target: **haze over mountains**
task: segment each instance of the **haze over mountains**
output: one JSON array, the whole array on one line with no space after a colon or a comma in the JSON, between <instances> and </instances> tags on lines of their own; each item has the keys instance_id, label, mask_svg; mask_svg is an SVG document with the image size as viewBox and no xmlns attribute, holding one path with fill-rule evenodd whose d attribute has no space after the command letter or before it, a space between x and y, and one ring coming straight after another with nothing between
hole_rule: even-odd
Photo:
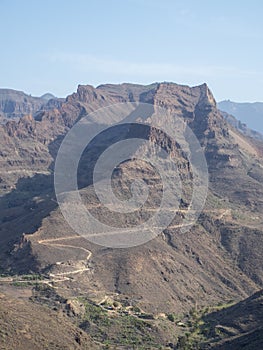
<instances>
[{"instance_id":1,"label":"haze over mountains","mask_svg":"<svg viewBox=\"0 0 263 350\"><path fill-rule=\"evenodd\" d=\"M223 111L235 117L250 128L263 134L263 102L245 103L239 103L228 100L218 102L218 108Z\"/></svg>"},{"instance_id":2,"label":"haze over mountains","mask_svg":"<svg viewBox=\"0 0 263 350\"><path fill-rule=\"evenodd\" d=\"M75 323L71 328L76 348L85 349L87 342L96 342L100 348L135 349L153 349L157 348L190 349L206 348L223 349L252 336L254 344L252 349L259 349L263 339L258 336L262 331L261 318L263 275L262 264L263 238L263 142L252 134L242 131L238 125L227 123L228 116L221 113L207 84L191 87L169 83L156 83L148 86L128 84L106 84L95 88L89 85L79 85L77 91L63 100L52 99L47 102L42 98L31 99L20 93L12 92L5 101L13 101L11 110L3 101L0 107L9 119L0 126L0 209L0 259L2 272L8 275L2 283L10 283L8 292L14 288L12 275L17 274L24 283L28 275L37 274L42 280L33 289L34 312L42 312L39 304L48 305L55 312L64 312L63 321ZM192 190L190 166L177 145L169 140L168 136L151 127L152 113L144 120L134 105L132 112L136 117L135 122L143 122L147 127L140 136L161 146L171 155L176 156L184 189L180 205L172 223L157 237L144 245L128 249L114 249L96 245L77 235L64 219L56 201L53 184L54 164L59 147L66 133L83 117L99 108L122 102L136 102L151 103L153 111L159 106L170 112L167 118L181 118L191 128L201 144L208 164L209 178L208 197L202 214L189 231L182 234L180 228L189 208ZM131 194L131 183L138 178L148 185L149 193L148 203L132 216L119 215L105 208L95 195L92 173L97 160L102 151L117 140L138 136L138 128L131 127L113 129L95 139L92 147L86 148L79 166L79 185L84 203L95 217L116 227L132 227L151 216L158 208L162 194L160 178L154 168L135 157L118 165L112 174L112 186L118 197L127 200ZM231 309L236 316L236 323L231 325L227 312L217 313L219 305L227 307L230 301L238 304ZM52 350L56 341L47 336L48 348ZM75 328L76 324L86 333L80 336ZM28 328L25 334L34 337ZM27 309L27 302L19 307ZM174 314L178 319L175 327ZM92 126L98 123L95 117ZM253 310L245 305L254 305ZM146 318L146 323L137 321ZM193 309L198 313L191 316Z\"/></svg>"},{"instance_id":3,"label":"haze over mountains","mask_svg":"<svg viewBox=\"0 0 263 350\"><path fill-rule=\"evenodd\" d=\"M24 92L10 89L0 89L0 122L4 120L11 119L18 119L26 115L33 115L44 108L47 109L54 108L60 105L60 102L64 99L58 99L50 93L45 94L40 97L34 97L30 95L25 94Z\"/></svg>"}]
</instances>

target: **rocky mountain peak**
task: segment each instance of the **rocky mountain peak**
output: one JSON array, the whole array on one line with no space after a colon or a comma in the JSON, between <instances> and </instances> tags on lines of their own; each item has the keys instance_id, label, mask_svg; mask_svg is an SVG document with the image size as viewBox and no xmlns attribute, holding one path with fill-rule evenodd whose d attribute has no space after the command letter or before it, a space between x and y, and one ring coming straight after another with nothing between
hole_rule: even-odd
<instances>
[{"instance_id":1,"label":"rocky mountain peak","mask_svg":"<svg viewBox=\"0 0 263 350\"><path fill-rule=\"evenodd\" d=\"M52 308L53 316L58 310L58 315L74 317L74 325L78 321L83 331L91 332L95 339L104 342L106 334L111 339L125 329L123 346L130 339L136 339L135 347L160 348L160 344L170 348L197 348L193 343L188 347L185 343L191 330L196 338L199 333L202 340L212 335L211 343L215 339L225 342L220 349L238 349L243 346L225 347L227 334L233 333L237 342L236 329L246 332L251 341L252 331L262 332L262 317L258 312L262 297L260 293L242 303L225 311L223 306L231 300L240 301L263 287L262 259L263 235L262 213L263 205L263 157L257 151L258 145L228 124L216 106L214 97L206 84L192 87L163 82L146 86L129 84L107 84L95 88L89 85L79 85L77 91L50 109L43 108L36 118L31 114L0 126L0 266L3 271L11 272L10 276L2 277L3 287L10 283L10 287L15 288L15 282L34 284L33 300L46 303ZM136 123L122 129L110 128L104 133L97 135L84 151L78 166L78 185L83 205L97 221L115 228L137 229L137 223L146 222L159 208L165 192L161 177L152 164L139 157L138 149L132 149L134 157L118 164L113 170L111 179L112 189L117 198L125 201L130 199L132 186L138 179L143 181L148 190L147 201L137 210L130 213L117 212L113 199L108 207L101 203L95 191L93 173L94 167L102 152L118 141L136 137L146 139L162 147L176 162L176 168L169 168L169 158L161 160L167 174L179 173L169 194L177 191L177 181L183 185L178 208L164 208L161 214L174 213L173 219L158 236L142 245L127 249L114 249L97 245L77 234L65 220L58 206L54 192L54 162L65 134L71 127L88 113L103 107L125 101L152 103L150 110L155 111L160 106L167 110L167 118L181 117L190 127L199 140L207 162L209 173L209 185L207 199L201 214L187 232L181 232L186 216L196 210L191 204L193 189L191 160L181 151L179 143L157 128L152 127L150 123L136 128ZM142 334L143 321L138 318L150 318L145 324L151 336L143 336L138 342L138 334ZM212 311L211 307L217 307L219 314L209 314L207 319L201 317L205 309ZM147 345L155 331L158 335L158 347ZM176 346L180 327L187 332L180 340L181 347ZM136 328L136 338L131 338L130 328L126 327L127 322ZM71 348L82 342L82 338L73 333L75 341ZM80 348L92 348L86 338ZM31 302L26 313L30 315L35 304ZM30 340L28 336L24 349L32 348ZM69 210L73 211L75 203L69 200ZM93 233L90 225L86 225L87 233ZM102 237L106 234L103 228L97 237ZM21 334L25 334L23 316L22 323ZM11 301L9 307L22 305ZM91 121L95 126L98 121L95 116ZM65 157L70 157L71 143ZM165 329L167 333L164 340L160 340ZM172 332L176 332L174 340L170 342ZM19 314L12 309L14 320ZM38 278L31 280L33 270ZM14 340L13 333L4 333ZM202 197L197 190L197 202ZM15 293L21 298L21 289ZM233 315L238 322L233 324ZM37 307L34 315L39 315ZM60 349L68 345L61 344Z\"/></svg>"},{"instance_id":2,"label":"rocky mountain peak","mask_svg":"<svg viewBox=\"0 0 263 350\"><path fill-rule=\"evenodd\" d=\"M216 107L216 101L211 91L206 83L203 84L199 86L198 87L200 91L200 96L199 103L204 106L210 105L214 107Z\"/></svg>"},{"instance_id":3,"label":"rocky mountain peak","mask_svg":"<svg viewBox=\"0 0 263 350\"><path fill-rule=\"evenodd\" d=\"M90 103L97 99L99 94L97 93L95 88L93 86L89 85L78 85L77 92L70 95L66 98L66 102L70 102L69 103L77 101L79 102L86 103Z\"/></svg>"},{"instance_id":4,"label":"rocky mountain peak","mask_svg":"<svg viewBox=\"0 0 263 350\"><path fill-rule=\"evenodd\" d=\"M45 100L48 101L52 99L56 99L56 98L53 94L49 93L44 93L46 94L43 94L40 98Z\"/></svg>"}]
</instances>

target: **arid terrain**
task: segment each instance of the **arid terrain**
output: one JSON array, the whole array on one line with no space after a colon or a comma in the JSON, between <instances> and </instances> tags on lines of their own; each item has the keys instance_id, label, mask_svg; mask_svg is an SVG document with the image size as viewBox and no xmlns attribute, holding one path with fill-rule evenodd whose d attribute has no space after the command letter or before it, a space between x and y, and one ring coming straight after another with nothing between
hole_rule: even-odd
<instances>
[{"instance_id":1,"label":"arid terrain","mask_svg":"<svg viewBox=\"0 0 263 350\"><path fill-rule=\"evenodd\" d=\"M148 86L128 84L115 85L107 84L95 88L89 85L79 85L77 91L63 100L52 99L47 102L39 101L30 110L18 100L12 107L17 113L14 120L10 117L0 125L0 273L0 349L223 349L259 349L263 346L262 331L262 299L263 277L262 263L263 245L263 142L252 133L242 132L235 123L228 123L229 117L218 110L214 97L206 84L191 87L169 83L156 83ZM134 106L132 112L135 116L133 123L144 123L147 127L142 131L130 123L129 128L115 128L97 137L91 145L85 149L78 167L78 182L81 197L90 213L100 221L127 231L131 230L158 210L162 193L160 178L152 166L136 158L136 150L134 158L119 164L114 170L111 183L116 195L125 200L130 199L132 182L138 178L147 184L149 195L145 205L131 215L115 212L115 208L104 208L95 193L92 174L99 155L117 140L140 137L159 145L180 164L180 178L184 186L179 208L175 211L173 220L157 237L139 246L128 248L112 248L92 243L74 231L65 220L58 205L54 189L54 165L59 147L66 133L80 120L97 109L115 104L140 102L152 105L153 111L160 107L169 112L169 118L179 118L190 127L200 143L207 162L209 178L208 192L205 205L197 220L186 233L181 230L190 211L196 212L190 205L192 173L184 153L167 136L151 126L152 114L144 121ZM97 238L103 237L106 232L98 232ZM2 101L0 107L7 105Z\"/></svg>"}]
</instances>

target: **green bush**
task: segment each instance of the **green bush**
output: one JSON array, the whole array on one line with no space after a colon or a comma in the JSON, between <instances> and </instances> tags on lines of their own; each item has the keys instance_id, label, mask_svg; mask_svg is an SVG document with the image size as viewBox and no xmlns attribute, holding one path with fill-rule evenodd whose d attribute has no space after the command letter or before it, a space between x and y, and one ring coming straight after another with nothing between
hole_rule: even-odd
<instances>
[{"instance_id":1,"label":"green bush","mask_svg":"<svg viewBox=\"0 0 263 350\"><path fill-rule=\"evenodd\" d=\"M175 322L175 318L176 319L174 314L168 314L167 317L168 320L172 322Z\"/></svg>"}]
</instances>

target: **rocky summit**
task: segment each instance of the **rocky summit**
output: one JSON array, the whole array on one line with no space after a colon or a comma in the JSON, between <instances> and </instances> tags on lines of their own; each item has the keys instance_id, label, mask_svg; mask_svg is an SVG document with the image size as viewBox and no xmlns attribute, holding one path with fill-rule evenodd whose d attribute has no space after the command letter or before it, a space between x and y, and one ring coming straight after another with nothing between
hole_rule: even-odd
<instances>
[{"instance_id":1,"label":"rocky summit","mask_svg":"<svg viewBox=\"0 0 263 350\"><path fill-rule=\"evenodd\" d=\"M263 200L263 144L260 138L240 131L218 108L212 93L206 84L192 87L163 82L146 86L133 84L101 85L96 88L89 85L79 85L77 91L63 100L52 102L42 99L21 114L20 95L11 111L19 118L0 124L0 252L1 272L0 285L3 295L0 300L1 321L4 326L1 336L6 349L26 349L24 342L10 343L14 331L12 327L15 312L22 316L32 303L31 314L43 314L43 320L52 319L53 325L64 338L62 324L70 329L68 346L49 336L44 340L40 332L36 349L54 349L58 346L68 349L229 349L260 349L262 345L261 329L262 313L261 291L263 284L262 258L263 252L263 224L262 220ZM96 194L93 174L99 156L117 141L138 137L160 146L172 158L176 159L183 188L181 200L172 220L158 235L144 244L129 248L106 247L95 243L76 233L63 217L54 192L54 167L59 148L66 134L80 121L88 115L91 129L99 124L92 112L118 103L130 103L133 120L124 127L116 127L97 136L83 152L78 168L78 183L81 198L87 210L100 222L125 230L135 227L151 217L160 207L163 190L160 176L154 167L136 156L143 151L139 146L127 161L118 163L112 174L111 184L116 197L127 202L132 196L132 183L139 179L148 187L148 198L144 205L131 215L116 212L115 207L105 207ZM158 108L165 110L171 122L176 117L191 129L198 140L207 163L209 181L206 202L198 218L188 231L183 232L181 228L187 215L196 209L191 207L192 183L193 174L187 158L177 143L170 140L168 135L150 125ZM28 321L22 328L22 320L18 318L22 338L33 339L40 320L33 325ZM143 119L137 108L139 102L152 106L147 119ZM11 308L8 314L3 310L9 297L20 302ZM73 202L68 202L69 210L75 210ZM252 339L252 347L247 346L247 339ZM146 126L138 128L136 122ZM1 111L5 108L1 101ZM102 172L100 181L104 180Z\"/></svg>"}]
</instances>

